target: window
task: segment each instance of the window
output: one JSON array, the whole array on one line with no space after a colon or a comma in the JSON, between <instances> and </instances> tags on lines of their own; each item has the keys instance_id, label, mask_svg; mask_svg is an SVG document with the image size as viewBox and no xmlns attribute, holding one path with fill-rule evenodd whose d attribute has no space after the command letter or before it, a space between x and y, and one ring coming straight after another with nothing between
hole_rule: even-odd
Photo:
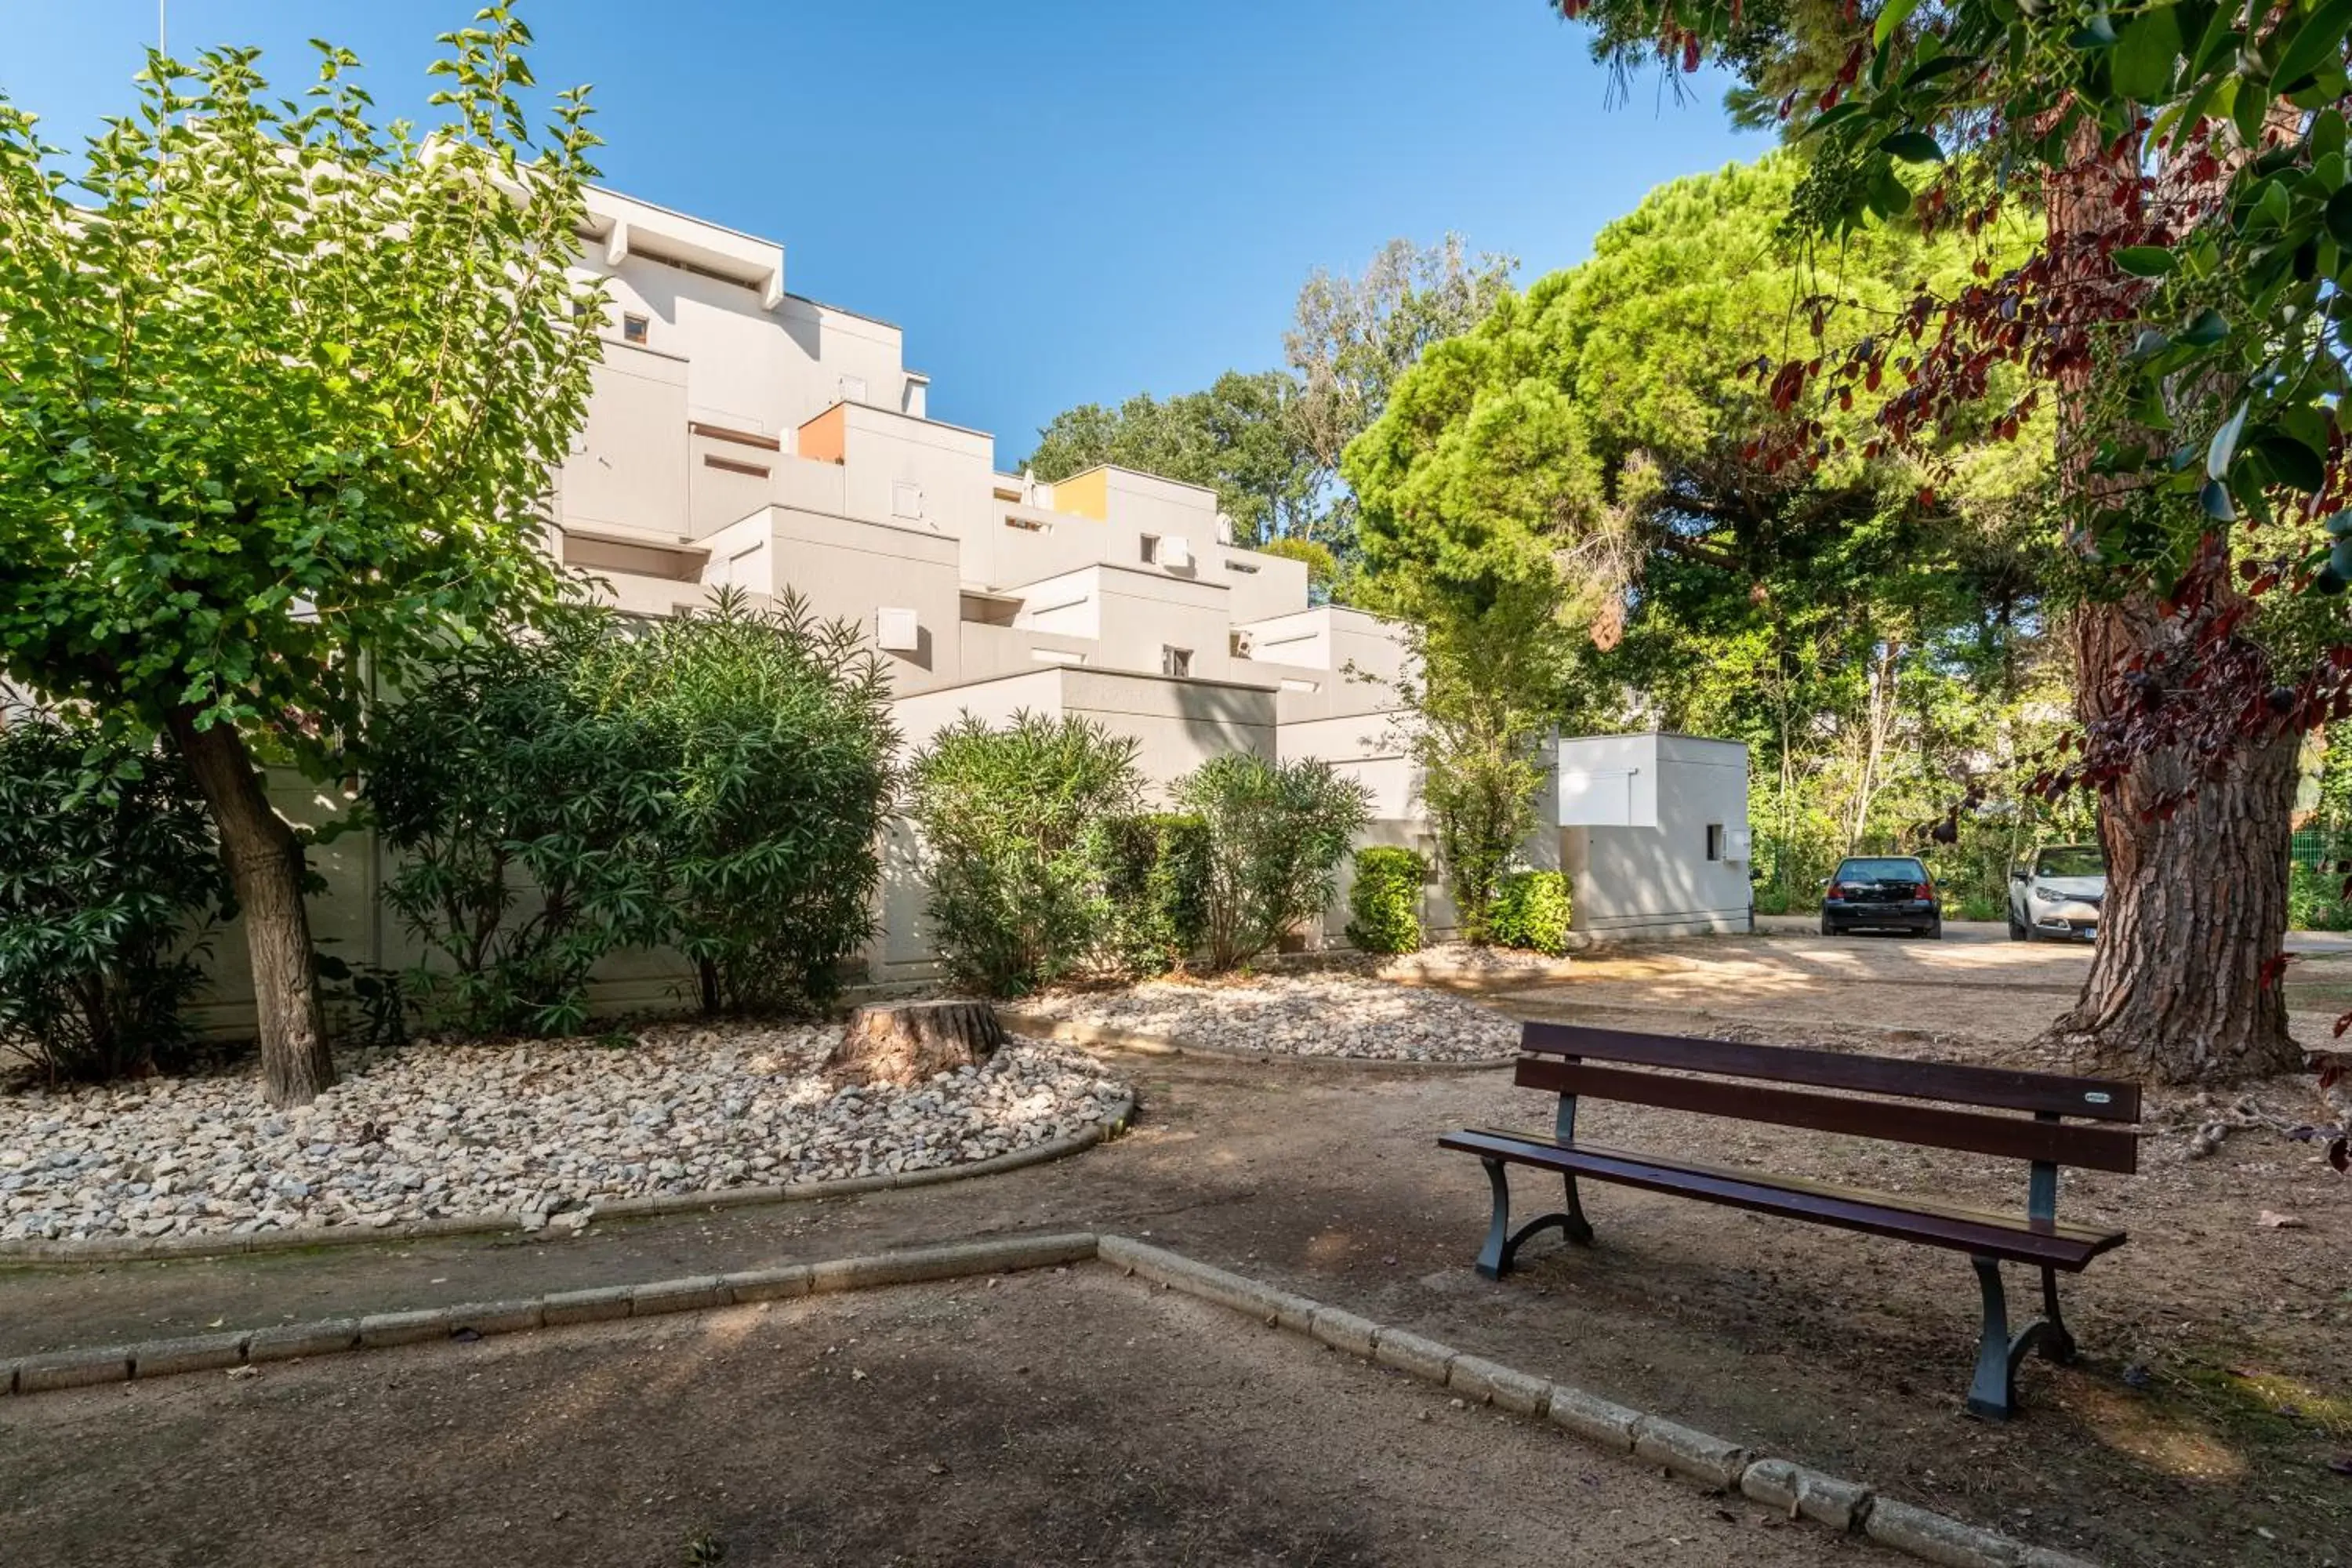
<instances>
[{"instance_id":1,"label":"window","mask_svg":"<svg viewBox=\"0 0 2352 1568\"><path fill-rule=\"evenodd\" d=\"M1258 566L1227 559L1223 563L1224 569L1230 572L1244 574L1256 574L1260 570Z\"/></svg>"},{"instance_id":2,"label":"window","mask_svg":"<svg viewBox=\"0 0 2352 1568\"><path fill-rule=\"evenodd\" d=\"M1724 858L1725 838L1725 828L1723 824L1708 824L1706 829L1706 859L1710 862L1718 862Z\"/></svg>"},{"instance_id":3,"label":"window","mask_svg":"<svg viewBox=\"0 0 2352 1568\"><path fill-rule=\"evenodd\" d=\"M625 341L632 344L644 345L649 342L649 319L644 315L627 312L623 319L623 331Z\"/></svg>"},{"instance_id":4,"label":"window","mask_svg":"<svg viewBox=\"0 0 2352 1568\"><path fill-rule=\"evenodd\" d=\"M1192 672L1192 650L1162 645L1162 674L1169 677L1188 678Z\"/></svg>"},{"instance_id":5,"label":"window","mask_svg":"<svg viewBox=\"0 0 2352 1568\"><path fill-rule=\"evenodd\" d=\"M1160 538L1154 535L1145 534L1140 536L1139 546L1139 558L1145 564L1157 563L1160 558Z\"/></svg>"},{"instance_id":6,"label":"window","mask_svg":"<svg viewBox=\"0 0 2352 1568\"><path fill-rule=\"evenodd\" d=\"M898 518L919 520L923 515L923 499L921 487L916 482L901 480L894 482L892 495L892 514Z\"/></svg>"}]
</instances>

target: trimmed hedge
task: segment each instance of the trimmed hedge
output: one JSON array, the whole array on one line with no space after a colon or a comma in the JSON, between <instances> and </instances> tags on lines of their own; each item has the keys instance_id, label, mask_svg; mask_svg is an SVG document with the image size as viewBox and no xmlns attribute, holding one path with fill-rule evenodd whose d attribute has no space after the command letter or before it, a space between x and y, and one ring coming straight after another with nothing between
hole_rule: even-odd
<instances>
[{"instance_id":1,"label":"trimmed hedge","mask_svg":"<svg viewBox=\"0 0 2352 1568\"><path fill-rule=\"evenodd\" d=\"M1350 942L1360 951L1383 953L1401 953L1419 951L1424 943L1418 910L1429 868L1425 858L1412 850L1394 847L1373 847L1354 853L1355 877L1349 894L1350 921L1346 932Z\"/></svg>"},{"instance_id":2,"label":"trimmed hedge","mask_svg":"<svg viewBox=\"0 0 2352 1568\"><path fill-rule=\"evenodd\" d=\"M1566 952L1573 910L1569 879L1564 873L1553 871L1524 871L1505 877L1495 899L1489 927L1490 940L1498 944L1558 955Z\"/></svg>"},{"instance_id":3,"label":"trimmed hedge","mask_svg":"<svg viewBox=\"0 0 2352 1568\"><path fill-rule=\"evenodd\" d=\"M1211 841L1209 825L1197 815L1149 814L1114 818L1103 825L1100 847L1104 889L1110 907L1106 957L1110 966L1126 973L1154 974L1182 967L1202 942L1207 931Z\"/></svg>"}]
</instances>

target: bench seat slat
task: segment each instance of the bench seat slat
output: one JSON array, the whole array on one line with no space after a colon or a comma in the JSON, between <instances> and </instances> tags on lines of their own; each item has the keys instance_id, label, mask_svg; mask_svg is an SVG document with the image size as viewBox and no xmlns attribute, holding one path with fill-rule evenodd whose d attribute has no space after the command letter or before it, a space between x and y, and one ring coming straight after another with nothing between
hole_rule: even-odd
<instances>
[{"instance_id":1,"label":"bench seat slat","mask_svg":"<svg viewBox=\"0 0 2352 1568\"><path fill-rule=\"evenodd\" d=\"M2094 1257L2125 1243L2125 1231L2033 1221L1944 1203L1752 1171L1722 1167L1586 1144L1565 1145L1541 1134L1490 1130L1467 1130L1441 1137L1440 1147L1622 1184L1976 1254L2080 1272Z\"/></svg>"},{"instance_id":2,"label":"bench seat slat","mask_svg":"<svg viewBox=\"0 0 2352 1568\"><path fill-rule=\"evenodd\" d=\"M2117 1122L2137 1122L2141 1117L2141 1089L2137 1083L1978 1066L1660 1035L1534 1021L1523 1026L1522 1050L1542 1056L1566 1056L1801 1085Z\"/></svg>"},{"instance_id":3,"label":"bench seat slat","mask_svg":"<svg viewBox=\"0 0 2352 1568\"><path fill-rule=\"evenodd\" d=\"M2138 1135L2130 1130L2063 1124L1910 1103L1846 1098L1743 1083L1530 1057L1521 1058L1515 1079L1520 1087L1822 1131L2127 1173L2137 1170Z\"/></svg>"}]
</instances>

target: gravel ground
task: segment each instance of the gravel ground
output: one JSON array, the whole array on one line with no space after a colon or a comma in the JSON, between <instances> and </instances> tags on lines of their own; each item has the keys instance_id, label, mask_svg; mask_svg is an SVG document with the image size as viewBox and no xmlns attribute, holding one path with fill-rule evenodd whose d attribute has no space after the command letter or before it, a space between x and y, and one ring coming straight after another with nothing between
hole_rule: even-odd
<instances>
[{"instance_id":1,"label":"gravel ground","mask_svg":"<svg viewBox=\"0 0 2352 1568\"><path fill-rule=\"evenodd\" d=\"M584 1226L599 1200L900 1173L977 1161L1073 1134L1108 1117L1130 1091L1083 1055L1041 1043L1015 1040L987 1064L908 1089L839 1087L820 1070L837 1027L648 1028L623 1049L578 1041L420 1046L345 1063L345 1080L304 1110L268 1110L253 1070L98 1089L0 1095L0 1239L230 1234L300 1226L376 1226L443 1215L522 1213L526 1225Z\"/></svg>"},{"instance_id":2,"label":"gravel ground","mask_svg":"<svg viewBox=\"0 0 2352 1568\"><path fill-rule=\"evenodd\" d=\"M1514 1055L1520 1032L1516 1020L1450 994L1395 984L1346 972L1323 971L1210 981L1157 980L1115 989L1054 991L1020 1003L1020 1011L1062 1020L1134 1030L1195 1047L1240 1053L1423 1061L1492 1061Z\"/></svg>"}]
</instances>

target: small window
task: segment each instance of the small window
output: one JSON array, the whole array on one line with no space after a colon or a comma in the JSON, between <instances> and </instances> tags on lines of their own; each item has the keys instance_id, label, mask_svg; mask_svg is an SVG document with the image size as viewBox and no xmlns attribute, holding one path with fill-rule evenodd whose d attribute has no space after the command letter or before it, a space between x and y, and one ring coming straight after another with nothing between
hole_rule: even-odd
<instances>
[{"instance_id":1,"label":"small window","mask_svg":"<svg viewBox=\"0 0 2352 1568\"><path fill-rule=\"evenodd\" d=\"M1145 534L1139 537L1139 556L1142 563L1149 564L1157 563L1160 558L1160 538L1154 535Z\"/></svg>"},{"instance_id":2,"label":"small window","mask_svg":"<svg viewBox=\"0 0 2352 1568\"><path fill-rule=\"evenodd\" d=\"M1169 677L1188 678L1192 672L1192 650L1163 645L1162 653L1162 674Z\"/></svg>"},{"instance_id":3,"label":"small window","mask_svg":"<svg viewBox=\"0 0 2352 1568\"><path fill-rule=\"evenodd\" d=\"M1708 824L1706 830L1706 859L1710 862L1717 862L1724 859L1725 828L1723 824Z\"/></svg>"},{"instance_id":4,"label":"small window","mask_svg":"<svg viewBox=\"0 0 2352 1568\"><path fill-rule=\"evenodd\" d=\"M649 342L649 319L643 314L628 313L623 317L623 330L625 341L632 344L644 345Z\"/></svg>"}]
</instances>

